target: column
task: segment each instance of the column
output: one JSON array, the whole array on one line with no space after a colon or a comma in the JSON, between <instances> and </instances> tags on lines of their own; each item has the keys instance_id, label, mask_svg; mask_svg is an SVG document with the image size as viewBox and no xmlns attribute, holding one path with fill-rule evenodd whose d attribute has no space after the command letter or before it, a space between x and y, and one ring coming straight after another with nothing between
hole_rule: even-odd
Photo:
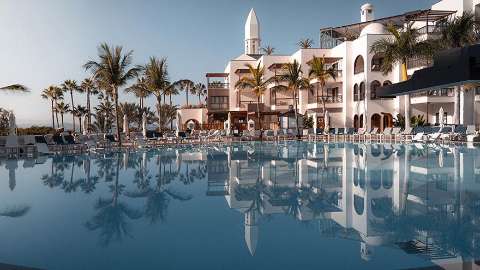
<instances>
[{"instance_id":1,"label":"column","mask_svg":"<svg viewBox=\"0 0 480 270\"><path fill-rule=\"evenodd\" d=\"M410 128L410 95L405 95L404 98L404 107L405 113L404 111L405 123L405 129Z\"/></svg>"},{"instance_id":2,"label":"column","mask_svg":"<svg viewBox=\"0 0 480 270\"><path fill-rule=\"evenodd\" d=\"M454 90L454 109L453 120L453 124L457 125L460 124L460 91L461 91L459 86L456 86Z\"/></svg>"},{"instance_id":3,"label":"column","mask_svg":"<svg viewBox=\"0 0 480 270\"><path fill-rule=\"evenodd\" d=\"M460 91L460 124L465 125L475 125L474 120L475 108L474 103L475 105L475 90L471 89L473 90L464 91Z\"/></svg>"}]
</instances>

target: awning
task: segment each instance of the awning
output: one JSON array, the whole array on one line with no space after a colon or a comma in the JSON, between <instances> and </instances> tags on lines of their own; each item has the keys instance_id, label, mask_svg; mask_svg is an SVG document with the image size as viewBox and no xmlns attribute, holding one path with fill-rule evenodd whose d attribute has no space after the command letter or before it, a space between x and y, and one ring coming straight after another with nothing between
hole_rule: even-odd
<instances>
[{"instance_id":1,"label":"awning","mask_svg":"<svg viewBox=\"0 0 480 270\"><path fill-rule=\"evenodd\" d=\"M434 57L434 63L432 67L422 69L414 72L410 79L406 81L382 87L377 90L377 96L382 97L391 97L432 90L451 87L461 85L480 82L480 45L469 46L443 51L438 54Z\"/></svg>"}]
</instances>

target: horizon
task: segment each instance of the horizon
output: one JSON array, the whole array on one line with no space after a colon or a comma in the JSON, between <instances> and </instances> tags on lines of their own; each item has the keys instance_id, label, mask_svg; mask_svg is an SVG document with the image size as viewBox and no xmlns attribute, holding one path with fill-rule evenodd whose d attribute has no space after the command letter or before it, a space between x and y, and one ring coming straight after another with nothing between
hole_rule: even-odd
<instances>
[{"instance_id":1,"label":"horizon","mask_svg":"<svg viewBox=\"0 0 480 270\"><path fill-rule=\"evenodd\" d=\"M50 0L39 2L33 0L21 1L7 0L0 3L0 20L4 41L0 45L0 55L2 59L0 86L15 83L25 84L31 93L0 93L0 107L14 111L20 128L32 125L50 126L50 104L40 97L41 90L53 84L58 85L69 78L79 81L90 76L82 67L88 60L97 58L97 46L104 41L112 46L120 45L126 50L133 50L133 64L144 64L152 56L168 58L169 71L172 80L185 79L205 83L205 72L222 72L227 62L243 53L244 26L249 10L253 7L259 17L262 46L270 45L276 48L275 54L291 54L297 50L297 41L302 38L309 38L315 41L314 47L318 46L319 28L359 22L359 9L366 1L356 1L337 3L310 0L290 1L278 2L253 0L232 3L219 0L197 2L193 0L175 2L170 0L156 1L146 0L139 3L126 0L117 1L112 5L113 0L97 3L92 0L69 2L58 0ZM370 2L374 5L376 18L380 18L429 7L436 0L427 0L403 2L374 0ZM288 20L277 14L285 14L293 8L303 17ZM120 101L137 102L133 95L121 94ZM182 104L186 98L183 92L174 98L174 104ZM77 94L75 98L77 104L85 104L84 96ZM145 105L152 106L155 99L149 98ZM65 125L70 125L71 118L66 116ZM345 10L342 14L330 11L337 10Z\"/></svg>"}]
</instances>

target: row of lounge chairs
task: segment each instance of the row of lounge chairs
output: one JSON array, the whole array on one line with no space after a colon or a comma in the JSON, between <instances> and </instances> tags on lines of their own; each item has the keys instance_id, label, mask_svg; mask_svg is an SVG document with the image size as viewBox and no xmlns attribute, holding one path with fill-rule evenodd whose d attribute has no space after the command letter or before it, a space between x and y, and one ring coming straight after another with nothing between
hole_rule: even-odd
<instances>
[{"instance_id":1,"label":"row of lounge chairs","mask_svg":"<svg viewBox=\"0 0 480 270\"><path fill-rule=\"evenodd\" d=\"M385 128L381 133L377 127L370 130L350 128L332 128L328 130L321 129L313 130L315 129L303 130L302 134L298 137L296 130L291 129L274 131L270 130L265 131L263 136L265 140L285 140L301 138L305 140L314 141L346 141L357 142L364 141L387 142L433 142L456 141L466 141L473 142L480 139L478 133L473 125L469 126L457 125L459 126L433 127L421 127L402 129L398 127L390 128Z\"/></svg>"}]
</instances>

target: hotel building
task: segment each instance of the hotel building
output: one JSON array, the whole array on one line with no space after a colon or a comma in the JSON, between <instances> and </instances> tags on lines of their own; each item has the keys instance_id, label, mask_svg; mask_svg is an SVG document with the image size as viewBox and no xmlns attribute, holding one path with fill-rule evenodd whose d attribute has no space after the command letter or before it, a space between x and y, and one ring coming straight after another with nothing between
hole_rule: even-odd
<instances>
[{"instance_id":1,"label":"hotel building","mask_svg":"<svg viewBox=\"0 0 480 270\"><path fill-rule=\"evenodd\" d=\"M278 116L290 110L297 101L299 114L312 116L315 120L315 127L322 128L324 123L322 98L330 115L330 127L378 128L382 130L393 125L394 118L399 114L404 115L406 110L410 111L410 116L423 115L429 124L438 124L440 107L444 109L447 124L478 124L480 118L474 108L476 100L480 100L475 91L462 91L455 88L430 89L407 96L384 98L377 96L376 92L379 87L401 81L400 65L395 66L392 72L386 75L379 70L384 56L371 53L370 48L374 42L391 36L386 29L387 25L392 24L400 28L411 22L419 31L422 39L437 39L445 22L465 12L471 12L480 17L480 0L442 0L430 8L377 19L374 8L370 3L360 7L360 22L349 25L321 28L318 48L301 49L290 55L268 55L260 53L262 44L260 22L254 10L250 11L245 26L244 53L228 62L223 72L206 73L208 89L207 109L192 109L182 110L182 122L194 121L199 124L207 124L222 127L229 114L232 128L244 130L248 119L256 120L257 98L253 92L248 90L240 90L234 86L241 77L250 76L246 65L251 64L255 66L260 63L265 69L265 79L280 75L284 65L295 60L300 64L305 78L310 68L309 63L314 56L324 57L329 66L336 70L336 79L328 81L323 94L317 88L318 81L311 80L313 90L301 89L295 102L292 91L281 91L278 83L270 83L261 98L259 106L264 129L276 129L278 125ZM432 65L432 59L409 59L408 64L408 75L411 76L415 71Z\"/></svg>"}]
</instances>

